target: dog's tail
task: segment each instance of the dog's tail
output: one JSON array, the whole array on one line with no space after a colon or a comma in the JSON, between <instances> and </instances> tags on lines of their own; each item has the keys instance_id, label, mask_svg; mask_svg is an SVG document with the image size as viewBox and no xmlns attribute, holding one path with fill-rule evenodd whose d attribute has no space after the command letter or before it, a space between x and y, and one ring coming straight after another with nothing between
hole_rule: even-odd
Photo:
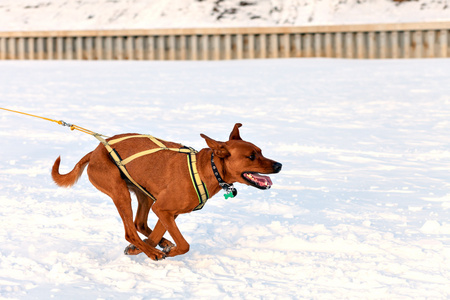
<instances>
[{"instance_id":1,"label":"dog's tail","mask_svg":"<svg viewBox=\"0 0 450 300\"><path fill-rule=\"evenodd\" d=\"M66 174L59 174L59 168L61 159L59 156L56 160L53 166L51 174L54 181L58 186L65 187L70 187L74 185L78 180L82 174L83 171L89 162L92 151L83 157L75 166L73 170Z\"/></svg>"}]
</instances>

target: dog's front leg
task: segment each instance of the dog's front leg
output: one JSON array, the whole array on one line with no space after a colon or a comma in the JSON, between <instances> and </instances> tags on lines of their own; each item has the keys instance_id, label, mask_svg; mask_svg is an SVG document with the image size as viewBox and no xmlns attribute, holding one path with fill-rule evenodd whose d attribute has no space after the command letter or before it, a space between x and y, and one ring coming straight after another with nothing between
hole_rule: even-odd
<instances>
[{"instance_id":1,"label":"dog's front leg","mask_svg":"<svg viewBox=\"0 0 450 300\"><path fill-rule=\"evenodd\" d=\"M138 202L138 206L136 215L134 223L137 230L138 231L150 239L143 240L152 247L156 247L158 245L165 250L169 249L175 245L171 241L167 240L163 237L166 231L165 227L161 224L159 220L154 229L155 233L152 234L153 231L149 228L147 224L149 212L153 203L153 201L141 191L133 187L133 192L136 194ZM127 254L131 255L135 255L141 253L141 252L136 246L131 244L125 250ZM151 233L152 237L150 238Z\"/></svg>"},{"instance_id":2,"label":"dog's front leg","mask_svg":"<svg viewBox=\"0 0 450 300\"><path fill-rule=\"evenodd\" d=\"M167 257L171 257L187 253L190 247L189 245L182 235L175 222L176 215L170 211L160 209L156 203L153 207L153 210L159 219L158 223L160 222L165 228L169 233L173 239L176 245L172 246L173 244L163 250L167 253ZM155 227L154 233L156 230L156 225Z\"/></svg>"},{"instance_id":3,"label":"dog's front leg","mask_svg":"<svg viewBox=\"0 0 450 300\"><path fill-rule=\"evenodd\" d=\"M168 253L175 245L170 241L164 238L163 237L166 232L166 228L162 225L161 221L158 220L157 224L156 224L154 229L148 237L149 238L143 241L153 247L156 247L157 245L162 248L164 253ZM128 255L136 255L142 253L142 251L132 244L126 247L125 252ZM158 242L154 241L159 241L159 244Z\"/></svg>"},{"instance_id":4,"label":"dog's front leg","mask_svg":"<svg viewBox=\"0 0 450 300\"><path fill-rule=\"evenodd\" d=\"M150 236L148 236L148 240L150 240L154 245L158 244L163 250L163 252L168 253L172 247L173 248L175 244L168 240L164 238L163 237L166 232L166 229L160 220L158 220L156 225ZM174 218L178 217L175 214ZM161 241L158 243L154 241L156 241Z\"/></svg>"},{"instance_id":5,"label":"dog's front leg","mask_svg":"<svg viewBox=\"0 0 450 300\"><path fill-rule=\"evenodd\" d=\"M118 192L113 198L112 198L115 204L122 219L124 225L125 231L125 237L127 241L134 245L140 250L141 250L150 258L154 260L158 260L163 259L167 256L165 253L156 249L147 243L141 240L138 234L133 221L133 215L131 205L131 198L129 194L124 192L121 196ZM133 254L131 253L125 253L128 254ZM125 191L128 192L128 190Z\"/></svg>"}]
</instances>

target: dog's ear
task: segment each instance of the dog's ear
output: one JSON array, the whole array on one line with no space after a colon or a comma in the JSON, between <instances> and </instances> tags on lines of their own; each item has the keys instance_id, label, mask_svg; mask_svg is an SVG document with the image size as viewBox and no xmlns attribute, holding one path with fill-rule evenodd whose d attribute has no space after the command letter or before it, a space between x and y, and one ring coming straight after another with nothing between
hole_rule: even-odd
<instances>
[{"instance_id":1,"label":"dog's ear","mask_svg":"<svg viewBox=\"0 0 450 300\"><path fill-rule=\"evenodd\" d=\"M243 125L240 123L236 123L229 137L229 140L242 140L239 133L239 128Z\"/></svg>"},{"instance_id":2,"label":"dog's ear","mask_svg":"<svg viewBox=\"0 0 450 300\"><path fill-rule=\"evenodd\" d=\"M213 151L215 156L219 157L220 158L224 158L230 156L230 154L226 147L225 143L224 142L216 141L203 134L200 134L201 137L204 138L207 144Z\"/></svg>"}]
</instances>

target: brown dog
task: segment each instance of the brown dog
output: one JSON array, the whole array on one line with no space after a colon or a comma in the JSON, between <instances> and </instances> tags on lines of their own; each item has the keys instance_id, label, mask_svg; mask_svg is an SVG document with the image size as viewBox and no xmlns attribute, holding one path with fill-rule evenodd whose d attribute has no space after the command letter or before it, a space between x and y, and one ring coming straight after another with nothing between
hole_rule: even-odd
<instances>
[{"instance_id":1,"label":"brown dog","mask_svg":"<svg viewBox=\"0 0 450 300\"><path fill-rule=\"evenodd\" d=\"M95 150L87 154L77 163L72 171L64 175L59 174L60 157L55 161L52 171L52 176L57 185L67 187L74 185L82 173L87 164L89 164L87 171L90 182L99 190L112 198L123 221L126 240L132 244L125 249L126 254L133 255L143 252L153 260L157 260L182 254L189 252L189 245L183 237L175 222L177 215L192 212L199 204L199 198L196 192L187 166L186 155L172 151L161 151L143 156L128 163L127 169L132 178L156 198L155 202L123 176L121 172L109 155L104 145L100 144ZM272 184L270 178L259 174L278 173L283 165L272 160L265 158L258 147L241 139L239 132L241 126L238 122L234 127L227 142L219 142L201 134L210 148L203 149L196 154L198 172L202 181L208 190L210 197L221 190L219 183L221 179L226 183L225 187L231 190L232 183L237 182L253 186L262 189L270 188ZM155 148L156 144L147 138L130 138L113 145L114 150L119 154L121 158L126 158L139 152ZM151 208L159 219L153 231L147 226L147 219ZM134 223L130 192L137 194L138 206ZM167 148L182 148L180 144L162 141ZM176 245L162 237L167 230L170 234ZM149 238L144 240L139 237L138 231ZM130 134L116 136L108 140L129 136ZM215 169L219 173L215 176L212 165ZM155 248L158 244L162 251Z\"/></svg>"}]
</instances>

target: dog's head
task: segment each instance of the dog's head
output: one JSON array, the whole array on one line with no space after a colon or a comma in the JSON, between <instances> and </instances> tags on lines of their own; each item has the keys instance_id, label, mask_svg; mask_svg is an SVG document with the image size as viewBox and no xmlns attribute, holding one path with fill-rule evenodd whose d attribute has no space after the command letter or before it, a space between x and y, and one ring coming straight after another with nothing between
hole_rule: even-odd
<instances>
[{"instance_id":1,"label":"dog's head","mask_svg":"<svg viewBox=\"0 0 450 300\"><path fill-rule=\"evenodd\" d=\"M203 134L200 135L205 139L207 144L213 151L214 155L223 161L223 178L225 182L230 183L238 182L252 186L261 189L268 189L272 186L272 182L269 176L264 176L260 174L269 174L281 172L282 164L269 159L263 156L260 148L249 142L242 140L239 133L239 129L243 124L237 123L234 127L227 142L222 142L214 140Z\"/></svg>"}]
</instances>

